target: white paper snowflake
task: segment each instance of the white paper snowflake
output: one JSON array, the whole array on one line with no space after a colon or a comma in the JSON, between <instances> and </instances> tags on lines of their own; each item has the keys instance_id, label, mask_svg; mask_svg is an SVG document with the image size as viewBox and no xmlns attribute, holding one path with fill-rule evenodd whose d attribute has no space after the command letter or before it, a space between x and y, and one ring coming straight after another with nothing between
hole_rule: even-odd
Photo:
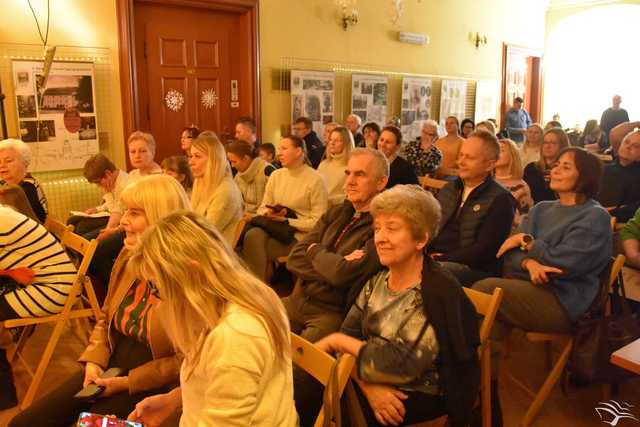
<instances>
[{"instance_id":1,"label":"white paper snowflake","mask_svg":"<svg viewBox=\"0 0 640 427\"><path fill-rule=\"evenodd\" d=\"M218 96L213 88L210 88L203 91L202 90L201 97L201 102L203 106L207 109L210 109L217 105Z\"/></svg>"},{"instance_id":2,"label":"white paper snowflake","mask_svg":"<svg viewBox=\"0 0 640 427\"><path fill-rule=\"evenodd\" d=\"M171 89L166 93L165 98L166 107L175 112L180 111L184 103L184 97L182 93L174 89Z\"/></svg>"}]
</instances>

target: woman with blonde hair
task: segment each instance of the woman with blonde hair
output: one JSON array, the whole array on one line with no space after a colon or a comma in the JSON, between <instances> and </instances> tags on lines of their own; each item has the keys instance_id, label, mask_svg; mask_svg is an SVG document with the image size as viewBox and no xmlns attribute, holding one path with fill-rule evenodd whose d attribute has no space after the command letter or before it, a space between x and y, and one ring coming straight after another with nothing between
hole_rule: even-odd
<instances>
[{"instance_id":1,"label":"woman with blonde hair","mask_svg":"<svg viewBox=\"0 0 640 427\"><path fill-rule=\"evenodd\" d=\"M533 205L533 201L528 184L522 179L523 175L523 168L520 156L520 151L515 142L509 139L500 139L500 155L495 167L495 180L509 190L515 198L517 204L516 214L514 218L514 227L520 223L522 216L526 214Z\"/></svg>"},{"instance_id":2,"label":"woman with blonde hair","mask_svg":"<svg viewBox=\"0 0 640 427\"><path fill-rule=\"evenodd\" d=\"M345 172L347 164L351 151L355 149L355 145L352 133L345 127L340 126L331 131L329 143L327 146L324 159L320 164L317 170L325 179L329 197L329 207L335 206L341 204L345 198L345 194L344 185L346 177Z\"/></svg>"},{"instance_id":3,"label":"woman with blonde hair","mask_svg":"<svg viewBox=\"0 0 640 427\"><path fill-rule=\"evenodd\" d=\"M542 139L544 131L541 125L537 123L534 123L527 128L525 141L523 143L519 148L523 168L527 166L529 163L538 161L540 157L540 152L542 143Z\"/></svg>"},{"instance_id":4,"label":"woman with blonde hair","mask_svg":"<svg viewBox=\"0 0 640 427\"><path fill-rule=\"evenodd\" d=\"M194 179L191 201L192 207L195 212L204 216L218 229L228 242L233 242L237 225L243 216L243 202L242 195L237 185L233 180L225 149L217 136L200 136L192 141L191 154L189 161Z\"/></svg>"},{"instance_id":5,"label":"woman with blonde hair","mask_svg":"<svg viewBox=\"0 0 640 427\"><path fill-rule=\"evenodd\" d=\"M297 420L293 398L293 385L288 322L284 308L276 293L245 269L223 236L202 217L193 213L178 212L165 218L144 235L132 261L142 276L153 279L163 303L167 329L178 351L185 355L181 370L181 386L168 393L148 398L138 404L129 418L150 425L159 424L182 407L181 427L209 425L296 426ZM166 253L172 253L172 263L166 263Z\"/></svg>"},{"instance_id":6,"label":"woman with blonde hair","mask_svg":"<svg viewBox=\"0 0 640 427\"><path fill-rule=\"evenodd\" d=\"M152 134L140 131L134 131L129 137L127 141L129 160L134 169L129 172L129 180L134 181L144 176L154 174L162 174L162 168L154 160L156 149L156 144L155 139Z\"/></svg>"},{"instance_id":7,"label":"woman with blonde hair","mask_svg":"<svg viewBox=\"0 0 640 427\"><path fill-rule=\"evenodd\" d=\"M161 321L162 316L159 311L159 301L150 282L140 279L129 262L131 253L145 229L174 211L189 209L189 202L182 186L172 177L163 174L144 177L126 187L121 196L121 201L127 207L120 221L125 234L124 246L114 265L102 311L91 334L88 345L78 360L84 366L50 393L34 403L26 410L15 417L9 425L13 427L40 425L44 419L48 426L70 426L75 420L79 412L84 411L108 415L113 414L121 418L126 417L134 408L136 403L148 396L170 390L179 382L179 371L180 361ZM97 398L89 401L73 398L75 394L91 383L106 388ZM103 372L112 367L123 369L122 375L107 379L100 378ZM164 255L173 254L173 249Z\"/></svg>"}]
</instances>

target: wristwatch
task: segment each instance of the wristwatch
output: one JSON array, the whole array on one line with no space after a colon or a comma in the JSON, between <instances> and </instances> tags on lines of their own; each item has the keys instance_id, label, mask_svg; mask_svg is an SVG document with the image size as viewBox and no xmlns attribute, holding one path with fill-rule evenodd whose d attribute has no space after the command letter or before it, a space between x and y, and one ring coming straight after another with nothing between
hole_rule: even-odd
<instances>
[{"instance_id":1,"label":"wristwatch","mask_svg":"<svg viewBox=\"0 0 640 427\"><path fill-rule=\"evenodd\" d=\"M532 235L528 234L524 234L522 237L522 243L520 247L520 248L522 251L526 251L527 250L527 246L534 241L534 237Z\"/></svg>"}]
</instances>

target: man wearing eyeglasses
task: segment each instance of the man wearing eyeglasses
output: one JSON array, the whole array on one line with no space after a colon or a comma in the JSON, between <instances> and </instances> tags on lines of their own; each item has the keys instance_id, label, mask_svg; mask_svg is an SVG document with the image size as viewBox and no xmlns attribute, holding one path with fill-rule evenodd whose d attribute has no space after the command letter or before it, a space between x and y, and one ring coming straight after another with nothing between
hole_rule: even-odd
<instances>
[{"instance_id":1,"label":"man wearing eyeglasses","mask_svg":"<svg viewBox=\"0 0 640 427\"><path fill-rule=\"evenodd\" d=\"M420 177L432 175L438 168L442 160L442 152L435 146L435 142L438 138L438 130L437 123L433 120L427 120L423 122L421 129L421 136L414 141L407 142L400 155L406 159L411 164L415 170L416 175Z\"/></svg>"}]
</instances>

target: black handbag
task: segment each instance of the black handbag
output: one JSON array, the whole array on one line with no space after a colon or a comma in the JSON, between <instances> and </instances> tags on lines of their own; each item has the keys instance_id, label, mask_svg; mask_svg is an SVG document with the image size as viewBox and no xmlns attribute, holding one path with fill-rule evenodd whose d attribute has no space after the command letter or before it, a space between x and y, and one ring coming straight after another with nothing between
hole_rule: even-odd
<instances>
[{"instance_id":1,"label":"black handbag","mask_svg":"<svg viewBox=\"0 0 640 427\"><path fill-rule=\"evenodd\" d=\"M610 363L610 358L612 353L640 337L640 320L632 313L627 301L621 272L614 284L610 296L605 287L596 298L589 309L574 325L574 344L568 367L571 378L580 383L615 383L633 376L634 374ZM611 314L606 314L606 308L609 301L611 302Z\"/></svg>"},{"instance_id":2,"label":"black handbag","mask_svg":"<svg viewBox=\"0 0 640 427\"><path fill-rule=\"evenodd\" d=\"M294 235L296 230L290 225L287 222L274 220L265 216L256 216L251 219L250 224L252 226L261 228L271 237L286 245L293 243L295 239Z\"/></svg>"}]
</instances>

